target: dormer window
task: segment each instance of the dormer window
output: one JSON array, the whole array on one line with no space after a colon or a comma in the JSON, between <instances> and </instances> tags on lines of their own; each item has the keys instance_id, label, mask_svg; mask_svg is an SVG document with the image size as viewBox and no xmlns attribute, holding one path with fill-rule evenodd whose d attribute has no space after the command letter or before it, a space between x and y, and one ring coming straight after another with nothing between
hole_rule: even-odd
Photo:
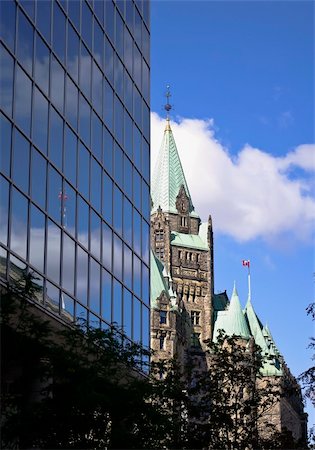
<instances>
[{"instance_id":1,"label":"dormer window","mask_svg":"<svg viewBox=\"0 0 315 450\"><path fill-rule=\"evenodd\" d=\"M181 226L183 227L187 227L187 217L183 216L181 216Z\"/></svg>"},{"instance_id":2,"label":"dormer window","mask_svg":"<svg viewBox=\"0 0 315 450\"><path fill-rule=\"evenodd\" d=\"M167 311L160 311L160 324L166 324L167 322Z\"/></svg>"},{"instance_id":3,"label":"dormer window","mask_svg":"<svg viewBox=\"0 0 315 450\"><path fill-rule=\"evenodd\" d=\"M164 237L164 233L163 230L158 230L158 232L157 230L155 234L156 238L156 241L163 241Z\"/></svg>"}]
</instances>

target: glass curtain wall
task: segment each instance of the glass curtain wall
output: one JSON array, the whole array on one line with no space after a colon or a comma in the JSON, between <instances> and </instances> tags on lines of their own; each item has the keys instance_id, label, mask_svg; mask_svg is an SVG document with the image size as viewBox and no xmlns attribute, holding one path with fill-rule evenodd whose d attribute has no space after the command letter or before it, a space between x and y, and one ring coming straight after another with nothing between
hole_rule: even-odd
<instances>
[{"instance_id":1,"label":"glass curtain wall","mask_svg":"<svg viewBox=\"0 0 315 450\"><path fill-rule=\"evenodd\" d=\"M19 1L0 1L1 114L0 189L0 274L2 283L15 283L26 270L40 287L36 300L45 308L67 321L86 319L89 326L105 328L114 324L131 340L149 346L149 243L150 223L149 166L150 160L149 137L149 1L73 0Z\"/></svg>"}]
</instances>

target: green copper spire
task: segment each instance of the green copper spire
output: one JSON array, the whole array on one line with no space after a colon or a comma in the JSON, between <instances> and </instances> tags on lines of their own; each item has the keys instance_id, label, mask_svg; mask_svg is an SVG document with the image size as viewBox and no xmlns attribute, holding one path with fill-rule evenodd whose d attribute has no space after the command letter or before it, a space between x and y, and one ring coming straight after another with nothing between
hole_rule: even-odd
<instances>
[{"instance_id":1,"label":"green copper spire","mask_svg":"<svg viewBox=\"0 0 315 450\"><path fill-rule=\"evenodd\" d=\"M158 156L152 180L152 189L151 194L153 203L152 212L157 210L159 206L165 212L177 213L176 204L176 198L182 185L183 185L189 200L189 212L192 213L194 208L189 191L179 156L170 124L169 118L167 118L162 144Z\"/></svg>"}]
</instances>

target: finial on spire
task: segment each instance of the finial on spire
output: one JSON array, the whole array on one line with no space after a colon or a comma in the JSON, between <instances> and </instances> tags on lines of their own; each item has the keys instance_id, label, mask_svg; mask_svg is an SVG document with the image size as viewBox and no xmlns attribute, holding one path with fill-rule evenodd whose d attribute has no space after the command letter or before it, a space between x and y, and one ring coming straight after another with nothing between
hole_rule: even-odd
<instances>
[{"instance_id":1,"label":"finial on spire","mask_svg":"<svg viewBox=\"0 0 315 450\"><path fill-rule=\"evenodd\" d=\"M167 88L165 96L167 100L167 102L164 106L164 108L166 111L166 119L169 120L169 113L172 108L172 106L169 102L169 100L171 96L170 90L170 86L168 84L166 87L166 90Z\"/></svg>"}]
</instances>

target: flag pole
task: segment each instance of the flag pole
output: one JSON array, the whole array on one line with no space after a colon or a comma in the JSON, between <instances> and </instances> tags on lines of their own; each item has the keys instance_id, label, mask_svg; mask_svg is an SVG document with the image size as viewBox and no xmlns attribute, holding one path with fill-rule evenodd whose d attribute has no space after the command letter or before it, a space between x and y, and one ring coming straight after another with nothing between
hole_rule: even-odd
<instances>
[{"instance_id":1,"label":"flag pole","mask_svg":"<svg viewBox=\"0 0 315 450\"><path fill-rule=\"evenodd\" d=\"M248 300L251 301L251 285L250 270L250 261L248 264Z\"/></svg>"}]
</instances>

